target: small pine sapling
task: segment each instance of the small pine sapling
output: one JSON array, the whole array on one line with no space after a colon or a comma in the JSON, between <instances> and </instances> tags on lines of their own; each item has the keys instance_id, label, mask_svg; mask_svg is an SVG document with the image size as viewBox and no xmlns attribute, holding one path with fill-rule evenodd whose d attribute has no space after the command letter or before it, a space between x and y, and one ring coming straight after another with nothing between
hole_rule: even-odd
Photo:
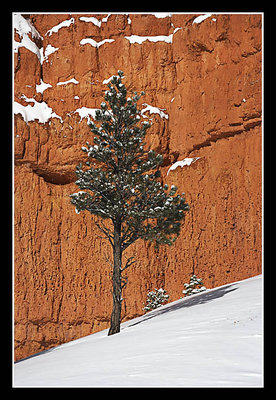
<instances>
[{"instance_id":1,"label":"small pine sapling","mask_svg":"<svg viewBox=\"0 0 276 400\"><path fill-rule=\"evenodd\" d=\"M160 288L161 289L155 289L155 290L148 293L147 296L146 305L143 309L146 311L150 311L155 309L161 306L168 301L169 296L164 289Z\"/></svg>"},{"instance_id":2,"label":"small pine sapling","mask_svg":"<svg viewBox=\"0 0 276 400\"><path fill-rule=\"evenodd\" d=\"M187 296L189 296L206 290L206 288L207 287L203 286L202 279L196 277L196 275L192 275L189 283L184 283L185 290L184 290L181 292Z\"/></svg>"}]
</instances>

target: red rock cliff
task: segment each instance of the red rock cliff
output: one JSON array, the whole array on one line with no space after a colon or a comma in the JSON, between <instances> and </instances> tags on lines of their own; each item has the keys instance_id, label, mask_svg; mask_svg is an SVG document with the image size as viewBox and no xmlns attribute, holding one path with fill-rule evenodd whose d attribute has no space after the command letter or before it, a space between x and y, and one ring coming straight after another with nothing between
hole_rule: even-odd
<instances>
[{"instance_id":1,"label":"red rock cliff","mask_svg":"<svg viewBox=\"0 0 276 400\"><path fill-rule=\"evenodd\" d=\"M79 189L75 184L75 167L83 157L81 146L92 137L86 121L100 105L106 86L103 82L119 69L124 71L127 90L147 92L140 104L145 116L154 119L148 139L149 144L163 154L165 160L162 170L163 179L186 193L186 199L191 206L180 236L172 247L162 247L157 251L153 245L137 241L128 251L138 259L136 266L128 271L129 283L124 291L123 320L142 314L147 292L161 286L167 290L172 301L182 297L183 285L194 272L209 288L260 274L261 264L262 88L262 15L209 15L202 21L195 15L176 14L160 18L154 15L88 14L82 15L50 14L26 15L15 15L14 94L15 99L14 114L14 324L15 358L19 359L59 344L108 327L111 309L110 252L109 244L101 238L90 215L83 213L76 215L68 195ZM180 167L174 163L186 159Z\"/></svg>"}]
</instances>

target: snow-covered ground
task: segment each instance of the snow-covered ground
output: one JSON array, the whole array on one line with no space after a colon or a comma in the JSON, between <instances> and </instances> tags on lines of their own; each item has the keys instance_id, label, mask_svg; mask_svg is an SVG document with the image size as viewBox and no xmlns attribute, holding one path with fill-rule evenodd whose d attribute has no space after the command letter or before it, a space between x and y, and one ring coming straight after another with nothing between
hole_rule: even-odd
<instances>
[{"instance_id":1,"label":"snow-covered ground","mask_svg":"<svg viewBox=\"0 0 276 400\"><path fill-rule=\"evenodd\" d=\"M64 344L14 364L14 387L263 387L263 364L262 279L261 275L252 278L215 288L168 304L135 319L123 323L121 333L107 337L107 330Z\"/></svg>"}]
</instances>

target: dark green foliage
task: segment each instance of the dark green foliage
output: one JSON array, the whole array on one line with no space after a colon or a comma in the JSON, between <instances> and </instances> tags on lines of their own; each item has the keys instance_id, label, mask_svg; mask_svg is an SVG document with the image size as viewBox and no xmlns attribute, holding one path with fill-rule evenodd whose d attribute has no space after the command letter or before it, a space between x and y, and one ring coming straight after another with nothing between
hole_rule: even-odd
<instances>
[{"instance_id":1,"label":"dark green foliage","mask_svg":"<svg viewBox=\"0 0 276 400\"><path fill-rule=\"evenodd\" d=\"M79 165L76 170L78 179L76 183L82 191L71 195L71 202L75 205L77 212L85 210L100 217L114 221L120 220L122 225L122 251L139 238L154 241L158 244L162 243L171 245L179 234L182 220L189 207L184 197L176 193L177 188L173 186L169 189L167 185L162 186L158 179L160 175L160 171L156 169L162 164L163 157L152 150L146 150L144 141L147 131L151 125L147 122L141 122L141 113L136 105L140 97L135 91L133 96L127 98L127 92L125 86L122 82L123 75L122 71L118 71L118 75L113 77L104 96L105 102L101 102L101 109L97 110L95 119L101 124L98 128L94 123L90 123L91 130L94 135L94 144L86 143L82 150L87 153L89 159L99 161L95 166L88 162L86 167ZM102 226L107 237L113 243L112 232Z\"/></svg>"}]
</instances>

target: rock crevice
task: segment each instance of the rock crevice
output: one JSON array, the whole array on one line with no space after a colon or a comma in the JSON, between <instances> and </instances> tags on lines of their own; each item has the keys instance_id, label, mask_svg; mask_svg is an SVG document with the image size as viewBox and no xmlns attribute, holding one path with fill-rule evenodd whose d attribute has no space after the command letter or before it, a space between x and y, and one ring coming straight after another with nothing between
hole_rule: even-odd
<instances>
[{"instance_id":1,"label":"rock crevice","mask_svg":"<svg viewBox=\"0 0 276 400\"><path fill-rule=\"evenodd\" d=\"M207 139L201 143L193 145L192 149L188 150L187 155L189 155L194 151L209 146L213 143L215 143L219 140L226 139L247 132L257 126L261 126L262 122L262 118L253 118L247 120L242 123L229 123L229 128L221 131L217 132L211 131L213 132L207 132L210 134L210 138ZM230 129L231 126L232 129Z\"/></svg>"}]
</instances>

